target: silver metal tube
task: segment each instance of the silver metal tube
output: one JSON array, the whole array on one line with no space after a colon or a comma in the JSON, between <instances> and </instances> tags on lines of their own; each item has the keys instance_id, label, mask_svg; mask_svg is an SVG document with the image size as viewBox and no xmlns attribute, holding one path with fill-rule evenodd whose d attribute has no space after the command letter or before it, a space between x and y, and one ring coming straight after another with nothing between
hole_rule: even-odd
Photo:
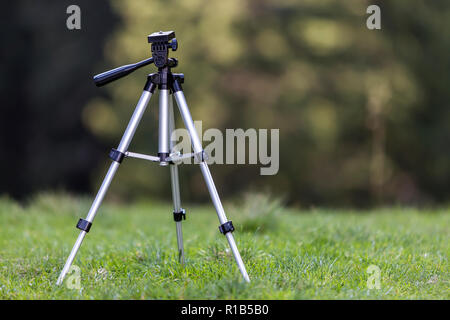
<instances>
[{"instance_id":1,"label":"silver metal tube","mask_svg":"<svg viewBox=\"0 0 450 320\"><path fill-rule=\"evenodd\" d=\"M224 211L223 206L220 199L216 188L214 183L208 166L207 167L207 163L204 161L200 163L200 168L201 170L211 198L216 211L221 225L228 221Z\"/></svg>"},{"instance_id":2,"label":"silver metal tube","mask_svg":"<svg viewBox=\"0 0 450 320\"><path fill-rule=\"evenodd\" d=\"M178 167L175 165L170 165L171 183L172 188L172 192L174 211L178 213L181 209L180 191L179 186Z\"/></svg>"},{"instance_id":3,"label":"silver metal tube","mask_svg":"<svg viewBox=\"0 0 450 320\"><path fill-rule=\"evenodd\" d=\"M144 113L152 95L152 93L144 90L138 102L134 112L131 118L117 149L118 151L123 152L127 151L129 145L132 139L140 121Z\"/></svg>"},{"instance_id":4,"label":"silver metal tube","mask_svg":"<svg viewBox=\"0 0 450 320\"><path fill-rule=\"evenodd\" d=\"M174 95L178 106L183 120L187 130L190 134L191 138L191 142L193 147L194 153L200 153L203 149L196 130L189 110L186 100L182 91L178 91L174 93Z\"/></svg>"},{"instance_id":5,"label":"silver metal tube","mask_svg":"<svg viewBox=\"0 0 450 320\"><path fill-rule=\"evenodd\" d=\"M153 156L137 153L127 151L126 153L125 151L125 156L128 157L136 158L150 161L155 162L159 162L160 160L160 158L155 156Z\"/></svg>"},{"instance_id":6,"label":"silver metal tube","mask_svg":"<svg viewBox=\"0 0 450 320\"><path fill-rule=\"evenodd\" d=\"M159 153L169 153L169 90L165 89L161 89L159 95L159 149Z\"/></svg>"},{"instance_id":7,"label":"silver metal tube","mask_svg":"<svg viewBox=\"0 0 450 320\"><path fill-rule=\"evenodd\" d=\"M182 227L182 223L181 221L177 221L176 224L177 241L178 249L178 260L183 266L185 263L184 251L183 240Z\"/></svg>"},{"instance_id":8,"label":"silver metal tube","mask_svg":"<svg viewBox=\"0 0 450 320\"><path fill-rule=\"evenodd\" d=\"M169 95L168 108L168 120L169 118L168 124L169 144L170 152L172 153L175 151L174 148L176 141L174 137L172 137L173 133L175 130L175 119L174 115L173 98L172 94Z\"/></svg>"},{"instance_id":9,"label":"silver metal tube","mask_svg":"<svg viewBox=\"0 0 450 320\"><path fill-rule=\"evenodd\" d=\"M152 95L152 93L144 90L139 100L117 149L119 152L126 152L129 145L133 137L139 123L144 113ZM86 220L92 223L99 207L119 166L118 162L113 161L109 168L100 188L92 204L87 216ZM86 234L86 231L81 231L71 252L63 268L57 281L58 285L62 284L65 276L69 270Z\"/></svg>"},{"instance_id":10,"label":"silver metal tube","mask_svg":"<svg viewBox=\"0 0 450 320\"><path fill-rule=\"evenodd\" d=\"M250 279L248 275L244 264L237 247L232 233L230 232L229 232L225 235L228 241L230 247L234 256L236 262L241 273L243 277L246 282L250 282Z\"/></svg>"},{"instance_id":11,"label":"silver metal tube","mask_svg":"<svg viewBox=\"0 0 450 320\"><path fill-rule=\"evenodd\" d=\"M174 164L170 164L170 169L172 193L174 212L180 212L181 208L181 201L179 183L178 167ZM168 125L170 151L171 153L175 152L173 148L175 143L172 139L172 134L175 129L175 123L173 105L173 98L170 94L168 107L169 111ZM176 227L177 241L179 262L184 264L184 248L183 244L182 223L181 221L176 221Z\"/></svg>"},{"instance_id":12,"label":"silver metal tube","mask_svg":"<svg viewBox=\"0 0 450 320\"><path fill-rule=\"evenodd\" d=\"M63 281L65 276L69 270L78 251L86 234L86 232L85 231L81 231L78 237L64 266L59 276L56 285L61 285Z\"/></svg>"},{"instance_id":13,"label":"silver metal tube","mask_svg":"<svg viewBox=\"0 0 450 320\"><path fill-rule=\"evenodd\" d=\"M190 135L193 148L195 153L198 153L203 151L201 144L185 99L183 92L181 90L174 93L175 98L185 125ZM206 162L202 160L200 167L211 198L221 224L222 224L228 221L210 172ZM239 269L245 281L250 282L246 269L236 245L234 238L231 232L225 234Z\"/></svg>"},{"instance_id":14,"label":"silver metal tube","mask_svg":"<svg viewBox=\"0 0 450 320\"><path fill-rule=\"evenodd\" d=\"M91 207L88 213L86 220L92 223L94 219L98 209L101 204L106 193L118 168L120 164L118 162L114 161L111 164L109 169L106 175Z\"/></svg>"}]
</instances>

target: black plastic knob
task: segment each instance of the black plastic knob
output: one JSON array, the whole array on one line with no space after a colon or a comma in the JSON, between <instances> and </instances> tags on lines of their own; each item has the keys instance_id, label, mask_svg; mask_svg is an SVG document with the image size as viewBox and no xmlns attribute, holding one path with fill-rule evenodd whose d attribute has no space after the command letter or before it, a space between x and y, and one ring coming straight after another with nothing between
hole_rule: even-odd
<instances>
[{"instance_id":1,"label":"black plastic knob","mask_svg":"<svg viewBox=\"0 0 450 320\"><path fill-rule=\"evenodd\" d=\"M172 51L176 51L178 47L178 43L175 37L170 43L170 44Z\"/></svg>"}]
</instances>

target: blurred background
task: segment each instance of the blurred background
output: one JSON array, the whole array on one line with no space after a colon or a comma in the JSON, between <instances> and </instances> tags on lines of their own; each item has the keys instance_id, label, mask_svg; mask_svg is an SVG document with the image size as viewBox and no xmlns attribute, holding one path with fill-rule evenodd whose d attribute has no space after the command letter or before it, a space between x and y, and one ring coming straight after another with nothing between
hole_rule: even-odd
<instances>
[{"instance_id":1,"label":"blurred background","mask_svg":"<svg viewBox=\"0 0 450 320\"><path fill-rule=\"evenodd\" d=\"M203 120L203 129L217 128L224 132L226 128L280 128L280 170L274 177L259 175L260 165L212 165L211 170L220 194L225 198L232 198L247 190L267 191L283 197L291 206L314 206L368 207L397 204L408 205L436 205L448 203L450 192L450 2L443 1L282 0L172 1L86 1L21 0L5 2L0 13L2 43L0 65L1 100L0 117L0 194L24 200L38 192L55 190L94 195L110 163L108 153L111 147L116 147L142 91L148 73L154 72L154 66L147 67L105 87L96 88L92 80L93 75L118 66L138 61L151 56L147 35L158 30L175 30L180 48L170 56L180 59L176 71L186 75L184 89L194 120ZM169 171L146 162L132 159L123 162L107 197L127 200L143 197L171 199ZM133 151L153 154L157 152L157 99L153 99L130 147ZM182 200L200 202L209 199L198 166L186 165L180 169ZM366 27L367 7L376 3L381 9L381 30L370 30ZM81 30L67 30L67 6L75 4L81 8Z\"/></svg>"}]
</instances>

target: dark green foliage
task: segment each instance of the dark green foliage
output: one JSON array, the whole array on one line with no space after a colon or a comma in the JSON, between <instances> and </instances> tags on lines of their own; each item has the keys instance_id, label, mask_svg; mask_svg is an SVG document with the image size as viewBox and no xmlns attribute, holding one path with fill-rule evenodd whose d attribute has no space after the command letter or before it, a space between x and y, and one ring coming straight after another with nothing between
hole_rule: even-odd
<instances>
[{"instance_id":1,"label":"dark green foliage","mask_svg":"<svg viewBox=\"0 0 450 320\"><path fill-rule=\"evenodd\" d=\"M151 32L154 28L175 30L181 47L173 55L180 59L178 70L186 74L185 92L195 120L203 120L203 130L213 127L223 131L227 128L280 128L280 170L276 176L259 176L259 166L218 165L211 167L223 196L234 195L250 188L271 191L286 198L288 202L307 206L318 204L349 206L363 206L387 203L429 203L449 200L450 180L449 125L450 78L449 37L441 30L448 30L450 6L446 1L429 2L417 1L382 1L381 6L382 30L366 29L367 2L356 0L351 1L301 2L236 0L187 3L156 1L153 6L141 7L134 2L115 2L115 11L122 17L123 25L113 36L110 45L114 49L106 56L113 66L147 57L148 48L143 33ZM117 142L135 103L145 76L144 72L110 87L111 99L90 103L91 113L114 118L119 128L113 131L110 126L92 123L91 129L101 139ZM159 168L135 162L126 168L113 188L116 194L136 195L136 190L160 196L168 196L168 181ZM182 167L182 191L189 199L204 200L208 198L197 168ZM156 103L152 103L152 114L147 116L135 142L135 148L142 150L156 150ZM162 181L166 188L161 190L160 184L148 185L148 180Z\"/></svg>"},{"instance_id":2,"label":"dark green foliage","mask_svg":"<svg viewBox=\"0 0 450 320\"><path fill-rule=\"evenodd\" d=\"M259 176L259 166L214 165L212 171L222 197L235 196L248 189L268 190L295 205L366 206L397 203L416 204L446 203L450 194L450 107L450 38L448 34L450 5L448 1L380 1L382 30L367 30L366 25L368 2L359 0L303 1L248 0L212 1L153 1L150 6L144 1L78 1L82 11L82 30L70 32L65 26L67 1L23 1L10 2L2 11L2 20L8 27L2 29L2 41L6 44L2 53L0 129L0 149L4 151L1 169L0 192L23 197L37 190L60 188L86 192L97 189L109 163L106 156L110 147L116 147L139 96L150 68L143 69L105 88L98 89L92 83L91 76L110 68L147 58L151 52L145 36L157 30L175 30L180 46L172 55L180 60L176 71L186 74L185 92L194 120L203 120L203 130L210 128L280 128L280 170L276 176ZM142 161L131 160L124 162L109 194L117 198L170 196L168 174L165 170ZM132 151L157 153L157 107L154 98L131 146ZM197 201L209 199L196 166L185 166L180 170L183 198Z\"/></svg>"}]
</instances>

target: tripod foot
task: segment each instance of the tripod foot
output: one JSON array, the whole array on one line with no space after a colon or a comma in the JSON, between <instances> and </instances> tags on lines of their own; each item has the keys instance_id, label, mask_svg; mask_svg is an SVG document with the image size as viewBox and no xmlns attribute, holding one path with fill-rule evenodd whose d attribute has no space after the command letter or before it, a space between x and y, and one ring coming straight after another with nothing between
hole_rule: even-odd
<instances>
[{"instance_id":1,"label":"tripod foot","mask_svg":"<svg viewBox=\"0 0 450 320\"><path fill-rule=\"evenodd\" d=\"M233 236L231 232L230 232L226 234L226 235L229 245L232 251L237 264L243 277L246 282L250 282L250 279L247 273L246 269L239 252L237 247Z\"/></svg>"},{"instance_id":2,"label":"tripod foot","mask_svg":"<svg viewBox=\"0 0 450 320\"><path fill-rule=\"evenodd\" d=\"M59 276L56 284L60 286L63 282L66 275L69 270L78 251L87 232L85 231L81 231L69 256L67 259L65 264Z\"/></svg>"}]
</instances>

